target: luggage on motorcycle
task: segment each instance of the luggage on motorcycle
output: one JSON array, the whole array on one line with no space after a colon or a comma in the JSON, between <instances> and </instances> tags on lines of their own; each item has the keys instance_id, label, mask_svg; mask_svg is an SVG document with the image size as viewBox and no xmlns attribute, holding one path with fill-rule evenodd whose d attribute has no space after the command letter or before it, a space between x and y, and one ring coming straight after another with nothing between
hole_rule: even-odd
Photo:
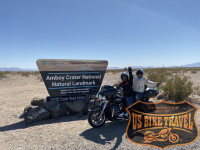
<instances>
[{"instance_id":1,"label":"luggage on motorcycle","mask_svg":"<svg viewBox=\"0 0 200 150\"><path fill-rule=\"evenodd\" d=\"M103 85L99 93L100 95L105 96L109 98L111 98L114 94L115 96L118 92L119 91L115 88L114 87L114 86L105 85L104 87Z\"/></svg>"},{"instance_id":2,"label":"luggage on motorcycle","mask_svg":"<svg viewBox=\"0 0 200 150\"><path fill-rule=\"evenodd\" d=\"M147 89L144 93L144 97L147 98L152 98L157 96L159 92L158 90L152 89Z\"/></svg>"}]
</instances>

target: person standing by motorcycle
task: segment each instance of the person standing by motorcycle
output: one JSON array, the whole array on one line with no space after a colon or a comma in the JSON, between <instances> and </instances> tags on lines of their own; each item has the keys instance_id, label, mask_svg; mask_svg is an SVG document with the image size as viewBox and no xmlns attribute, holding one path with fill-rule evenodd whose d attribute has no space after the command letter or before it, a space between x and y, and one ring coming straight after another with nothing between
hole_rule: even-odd
<instances>
[{"instance_id":1,"label":"person standing by motorcycle","mask_svg":"<svg viewBox=\"0 0 200 150\"><path fill-rule=\"evenodd\" d=\"M143 97L144 92L146 88L146 86L157 87L159 86L159 83L154 82L147 79L148 78L143 77L144 71L142 69L138 69L136 73L136 76L133 77L133 91L135 95L135 101L141 100Z\"/></svg>"},{"instance_id":2,"label":"person standing by motorcycle","mask_svg":"<svg viewBox=\"0 0 200 150\"><path fill-rule=\"evenodd\" d=\"M128 107L133 104L133 88L132 90L133 85L133 81L132 68L130 67L128 67L128 72L130 73L124 72L121 73L121 79L122 81L119 85L119 89L120 87L123 88L123 95L126 100L126 106Z\"/></svg>"}]
</instances>

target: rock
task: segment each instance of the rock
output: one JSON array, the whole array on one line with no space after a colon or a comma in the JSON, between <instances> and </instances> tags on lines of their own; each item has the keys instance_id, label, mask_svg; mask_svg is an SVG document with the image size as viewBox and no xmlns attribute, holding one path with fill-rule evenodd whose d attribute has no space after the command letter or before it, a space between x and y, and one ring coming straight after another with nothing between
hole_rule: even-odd
<instances>
[{"instance_id":1,"label":"rock","mask_svg":"<svg viewBox=\"0 0 200 150\"><path fill-rule=\"evenodd\" d=\"M87 104L87 110L97 105L93 102L91 102Z\"/></svg>"},{"instance_id":2,"label":"rock","mask_svg":"<svg viewBox=\"0 0 200 150\"><path fill-rule=\"evenodd\" d=\"M61 116L66 115L67 112L68 114L68 110L66 105L61 102L57 101L49 101L45 103L44 102L44 106L48 111L49 109L52 118L57 118Z\"/></svg>"},{"instance_id":3,"label":"rock","mask_svg":"<svg viewBox=\"0 0 200 150\"><path fill-rule=\"evenodd\" d=\"M77 100L73 101L69 101L63 102L67 107L70 111L71 112L75 114L81 112L83 112L85 107L87 103L85 100Z\"/></svg>"},{"instance_id":4,"label":"rock","mask_svg":"<svg viewBox=\"0 0 200 150\"><path fill-rule=\"evenodd\" d=\"M82 118L83 116L83 112L78 112L80 113L76 114L77 117Z\"/></svg>"},{"instance_id":5,"label":"rock","mask_svg":"<svg viewBox=\"0 0 200 150\"><path fill-rule=\"evenodd\" d=\"M68 109L66 113L65 112L65 116L66 116L70 115L70 111Z\"/></svg>"},{"instance_id":6,"label":"rock","mask_svg":"<svg viewBox=\"0 0 200 150\"><path fill-rule=\"evenodd\" d=\"M25 118L25 116L30 109L35 108L36 108L36 106L30 105L28 107L27 105L24 109L24 111L19 118Z\"/></svg>"},{"instance_id":7,"label":"rock","mask_svg":"<svg viewBox=\"0 0 200 150\"><path fill-rule=\"evenodd\" d=\"M31 109L36 108L36 106L33 106L31 105L24 108L24 115Z\"/></svg>"},{"instance_id":8,"label":"rock","mask_svg":"<svg viewBox=\"0 0 200 150\"><path fill-rule=\"evenodd\" d=\"M27 106L24 110L24 114L25 122L26 124L30 124L38 121L50 118L50 112L48 110L41 106Z\"/></svg>"},{"instance_id":9,"label":"rock","mask_svg":"<svg viewBox=\"0 0 200 150\"><path fill-rule=\"evenodd\" d=\"M96 106L94 102L90 101L92 102L87 103L87 104L84 109L83 112L84 115L87 115L88 113L88 109L92 108L92 107Z\"/></svg>"},{"instance_id":10,"label":"rock","mask_svg":"<svg viewBox=\"0 0 200 150\"><path fill-rule=\"evenodd\" d=\"M44 107L49 110L53 107L55 107L55 104L56 106L59 101L51 100L52 101L48 101L43 104Z\"/></svg>"},{"instance_id":11,"label":"rock","mask_svg":"<svg viewBox=\"0 0 200 150\"><path fill-rule=\"evenodd\" d=\"M31 105L37 106L41 106L42 104L46 102L46 99L38 98L37 97L33 98L33 100L31 101Z\"/></svg>"}]
</instances>

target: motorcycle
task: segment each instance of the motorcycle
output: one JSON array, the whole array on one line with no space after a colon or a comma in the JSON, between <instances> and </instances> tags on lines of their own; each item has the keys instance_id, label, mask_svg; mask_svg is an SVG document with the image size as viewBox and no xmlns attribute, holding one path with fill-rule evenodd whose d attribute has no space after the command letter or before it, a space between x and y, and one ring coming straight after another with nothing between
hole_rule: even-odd
<instances>
[{"instance_id":1,"label":"motorcycle","mask_svg":"<svg viewBox=\"0 0 200 150\"><path fill-rule=\"evenodd\" d=\"M166 141L168 140L172 143L177 143L179 140L179 135L175 133L173 133L171 132L172 128L164 127L159 133L155 134L155 133L151 131L147 131L144 135L144 139L145 141L143 142L148 143L150 143L154 141Z\"/></svg>"},{"instance_id":2,"label":"motorcycle","mask_svg":"<svg viewBox=\"0 0 200 150\"><path fill-rule=\"evenodd\" d=\"M100 91L97 95L97 100L99 103L99 105L92 108L88 110L88 121L91 126L95 128L97 128L102 126L105 124L106 120L114 121L115 120L120 120L124 119L124 120L128 119L128 116L126 115L121 116L120 114L126 114L126 109L125 111L126 106L126 102L123 96L123 89L121 88L117 89L117 88L113 86L105 85L104 87L103 85ZM144 94L142 101L148 102L150 98L157 96L159 92L157 91L159 90L151 89L147 88Z\"/></svg>"}]
</instances>

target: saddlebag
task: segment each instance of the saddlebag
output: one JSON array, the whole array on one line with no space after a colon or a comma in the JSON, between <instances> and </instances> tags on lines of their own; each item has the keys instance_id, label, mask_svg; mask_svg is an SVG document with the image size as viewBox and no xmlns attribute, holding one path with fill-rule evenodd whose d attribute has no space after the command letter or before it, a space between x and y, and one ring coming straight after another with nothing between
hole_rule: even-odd
<instances>
[{"instance_id":1,"label":"saddlebag","mask_svg":"<svg viewBox=\"0 0 200 150\"><path fill-rule=\"evenodd\" d=\"M147 98L152 98L157 96L159 92L158 90L151 89L147 89L144 93L144 97Z\"/></svg>"}]
</instances>

